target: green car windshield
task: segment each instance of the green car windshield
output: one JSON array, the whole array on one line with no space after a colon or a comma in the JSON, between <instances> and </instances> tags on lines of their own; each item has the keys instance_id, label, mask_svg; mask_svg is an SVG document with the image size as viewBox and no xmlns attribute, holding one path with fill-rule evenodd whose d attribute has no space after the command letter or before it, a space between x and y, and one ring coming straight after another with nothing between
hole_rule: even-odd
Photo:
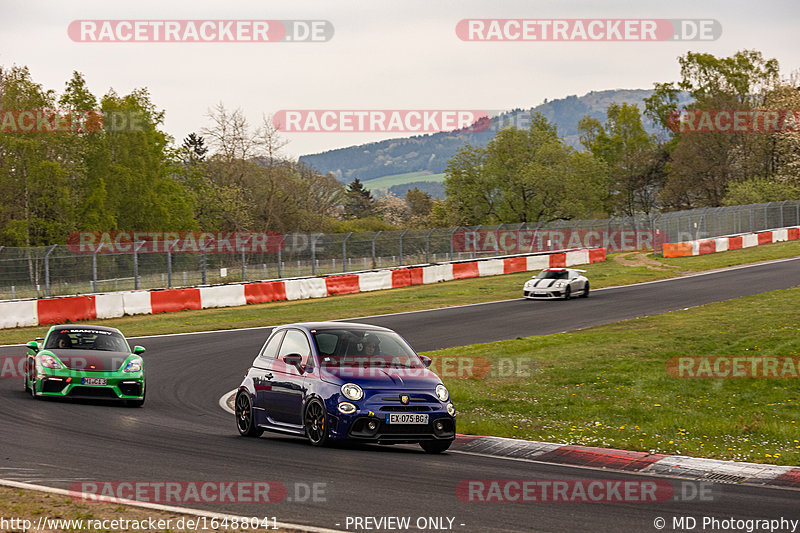
<instances>
[{"instance_id":1,"label":"green car windshield","mask_svg":"<svg viewBox=\"0 0 800 533\"><path fill-rule=\"evenodd\" d=\"M312 331L319 352L322 366L355 367L404 368L420 368L425 367L420 359L400 336L392 332L348 329L328 329Z\"/></svg>"},{"instance_id":2,"label":"green car windshield","mask_svg":"<svg viewBox=\"0 0 800 533\"><path fill-rule=\"evenodd\" d=\"M101 330L81 329L66 329L54 331L48 336L44 349L70 349L93 350L120 352L129 352L130 348L123 336L117 332Z\"/></svg>"}]
</instances>

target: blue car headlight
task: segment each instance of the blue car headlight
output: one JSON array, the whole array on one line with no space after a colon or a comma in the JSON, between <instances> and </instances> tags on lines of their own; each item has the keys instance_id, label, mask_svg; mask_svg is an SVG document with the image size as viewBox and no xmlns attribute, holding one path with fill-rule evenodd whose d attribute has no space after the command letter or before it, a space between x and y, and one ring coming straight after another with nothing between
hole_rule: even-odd
<instances>
[{"instance_id":1,"label":"blue car headlight","mask_svg":"<svg viewBox=\"0 0 800 533\"><path fill-rule=\"evenodd\" d=\"M127 364L123 370L123 372L140 372L142 369L142 361L140 360L133 360Z\"/></svg>"},{"instance_id":2,"label":"blue car headlight","mask_svg":"<svg viewBox=\"0 0 800 533\"><path fill-rule=\"evenodd\" d=\"M362 389L359 385L352 383L346 383L341 386L341 391L344 396L350 400L357 401L363 398L364 394Z\"/></svg>"},{"instance_id":3,"label":"blue car headlight","mask_svg":"<svg viewBox=\"0 0 800 533\"><path fill-rule=\"evenodd\" d=\"M40 359L42 366L52 369L58 369L62 368L62 366L57 359L47 354L43 354Z\"/></svg>"},{"instance_id":4,"label":"blue car headlight","mask_svg":"<svg viewBox=\"0 0 800 533\"><path fill-rule=\"evenodd\" d=\"M455 409L452 403L448 403L446 407L447 413L451 416L455 416Z\"/></svg>"},{"instance_id":5,"label":"blue car headlight","mask_svg":"<svg viewBox=\"0 0 800 533\"><path fill-rule=\"evenodd\" d=\"M443 384L438 384L435 390L437 398L442 402L444 402L448 400L449 396L448 390L446 388Z\"/></svg>"}]
</instances>

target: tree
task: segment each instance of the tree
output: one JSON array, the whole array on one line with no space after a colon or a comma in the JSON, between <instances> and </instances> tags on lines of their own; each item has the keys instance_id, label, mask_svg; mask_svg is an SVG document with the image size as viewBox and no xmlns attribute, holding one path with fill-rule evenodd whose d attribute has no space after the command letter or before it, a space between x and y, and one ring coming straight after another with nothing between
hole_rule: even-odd
<instances>
[{"instance_id":1,"label":"tree","mask_svg":"<svg viewBox=\"0 0 800 533\"><path fill-rule=\"evenodd\" d=\"M590 153L580 153L563 144L554 126L538 114L531 117L531 125L527 131L511 127L502 129L484 149L468 146L456 155L448 164L445 186L448 202L457 224L512 223L524 222L529 223L588 216L593 212L601 209L605 193L606 167Z\"/></svg>"},{"instance_id":2,"label":"tree","mask_svg":"<svg viewBox=\"0 0 800 533\"><path fill-rule=\"evenodd\" d=\"M375 210L381 219L395 226L401 226L405 224L408 219L410 214L407 202L389 191L388 193L380 198L375 204Z\"/></svg>"},{"instance_id":3,"label":"tree","mask_svg":"<svg viewBox=\"0 0 800 533\"><path fill-rule=\"evenodd\" d=\"M666 177L666 152L657 142L655 136L647 133L643 125L638 106L624 104L611 104L607 109L607 120L604 126L597 120L587 116L580 121L579 128L583 145L597 158L605 162L609 169L610 176L607 206L609 212L626 216L642 213L648 214L656 209L656 198Z\"/></svg>"},{"instance_id":4,"label":"tree","mask_svg":"<svg viewBox=\"0 0 800 533\"><path fill-rule=\"evenodd\" d=\"M406 201L409 207L411 217L422 219L430 215L433 205L433 199L430 194L419 190L416 186L406 192Z\"/></svg>"},{"instance_id":5,"label":"tree","mask_svg":"<svg viewBox=\"0 0 800 533\"><path fill-rule=\"evenodd\" d=\"M182 150L185 157L183 161L187 164L195 164L204 161L208 149L205 145L205 139L193 132L183 139Z\"/></svg>"},{"instance_id":6,"label":"tree","mask_svg":"<svg viewBox=\"0 0 800 533\"><path fill-rule=\"evenodd\" d=\"M352 219L365 218L373 215L374 211L375 201L371 193L357 177L347 186L344 210L344 217Z\"/></svg>"},{"instance_id":7,"label":"tree","mask_svg":"<svg viewBox=\"0 0 800 533\"><path fill-rule=\"evenodd\" d=\"M757 132L691 132L671 131L672 141L665 147L669 153L668 174L661 198L665 207L675 209L721 205L728 190L734 183L744 183L757 178L768 178L775 173L775 148L774 135ZM729 57L716 57L711 54L690 52L679 58L681 69L681 79L678 83L656 84L654 93L646 102L646 115L665 127L676 124L679 91L686 91L694 101L687 106L687 110L729 110L733 111L758 109L767 104L771 95L779 84L779 65L777 60L764 58L761 52L753 50L742 50Z\"/></svg>"}]
</instances>

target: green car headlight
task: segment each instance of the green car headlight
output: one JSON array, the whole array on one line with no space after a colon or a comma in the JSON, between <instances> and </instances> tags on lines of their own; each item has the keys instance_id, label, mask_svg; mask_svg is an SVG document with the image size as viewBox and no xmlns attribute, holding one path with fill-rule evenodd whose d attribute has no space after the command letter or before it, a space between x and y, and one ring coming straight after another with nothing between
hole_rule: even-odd
<instances>
[{"instance_id":1,"label":"green car headlight","mask_svg":"<svg viewBox=\"0 0 800 533\"><path fill-rule=\"evenodd\" d=\"M128 363L123 370L123 372L140 372L142 369L142 364L141 360L135 360Z\"/></svg>"},{"instance_id":2,"label":"green car headlight","mask_svg":"<svg viewBox=\"0 0 800 533\"><path fill-rule=\"evenodd\" d=\"M359 385L352 383L345 383L341 388L342 394L347 398L354 401L360 400L364 394L362 389Z\"/></svg>"},{"instance_id":3,"label":"green car headlight","mask_svg":"<svg viewBox=\"0 0 800 533\"><path fill-rule=\"evenodd\" d=\"M40 359L42 366L52 369L59 369L63 366L53 357L47 354L43 354Z\"/></svg>"}]
</instances>

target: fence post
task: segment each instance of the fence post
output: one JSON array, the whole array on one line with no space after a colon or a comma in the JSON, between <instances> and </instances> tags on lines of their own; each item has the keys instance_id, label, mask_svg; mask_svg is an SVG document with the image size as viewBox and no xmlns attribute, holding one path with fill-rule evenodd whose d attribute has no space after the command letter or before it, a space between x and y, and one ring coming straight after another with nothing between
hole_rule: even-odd
<instances>
[{"instance_id":1,"label":"fence post","mask_svg":"<svg viewBox=\"0 0 800 533\"><path fill-rule=\"evenodd\" d=\"M93 253L92 258L92 292L98 292L97 287L97 254L104 243L101 243Z\"/></svg>"},{"instance_id":2,"label":"fence post","mask_svg":"<svg viewBox=\"0 0 800 533\"><path fill-rule=\"evenodd\" d=\"M408 232L408 229L407 229L403 231L399 237L399 265L402 266L403 264L403 239L404 235Z\"/></svg>"},{"instance_id":3,"label":"fence post","mask_svg":"<svg viewBox=\"0 0 800 533\"><path fill-rule=\"evenodd\" d=\"M316 275L316 242L320 235L312 235L311 245L311 263L312 275Z\"/></svg>"},{"instance_id":4,"label":"fence post","mask_svg":"<svg viewBox=\"0 0 800 533\"><path fill-rule=\"evenodd\" d=\"M372 268L375 269L376 267L376 240L378 236L382 233L382 230L380 230L375 233L371 243L372 264Z\"/></svg>"},{"instance_id":5,"label":"fence post","mask_svg":"<svg viewBox=\"0 0 800 533\"><path fill-rule=\"evenodd\" d=\"M281 267L282 259L282 249L285 242L285 235L281 235L281 244L278 249L277 254L277 268L278 278L280 279L283 277L282 272L282 265Z\"/></svg>"},{"instance_id":6,"label":"fence post","mask_svg":"<svg viewBox=\"0 0 800 533\"><path fill-rule=\"evenodd\" d=\"M207 265L206 250L204 245L201 250L201 284L206 286L207 280Z\"/></svg>"},{"instance_id":7,"label":"fence post","mask_svg":"<svg viewBox=\"0 0 800 533\"><path fill-rule=\"evenodd\" d=\"M133 242L133 253L134 281L134 289L137 290L139 289L138 258L138 250L147 242L145 241Z\"/></svg>"},{"instance_id":8,"label":"fence post","mask_svg":"<svg viewBox=\"0 0 800 533\"><path fill-rule=\"evenodd\" d=\"M452 263L453 260L454 254L454 235L456 231L461 227L459 225L451 230L449 238L450 242L449 243L449 259Z\"/></svg>"},{"instance_id":9,"label":"fence post","mask_svg":"<svg viewBox=\"0 0 800 533\"><path fill-rule=\"evenodd\" d=\"M44 257L45 275L45 296L50 298L50 283L49 260L49 256L56 247L58 245L52 245L48 250Z\"/></svg>"},{"instance_id":10,"label":"fence post","mask_svg":"<svg viewBox=\"0 0 800 533\"><path fill-rule=\"evenodd\" d=\"M347 241L352 234L354 232L349 232L345 237L343 240L342 245L342 264L343 272L347 272L347 264L346 243Z\"/></svg>"},{"instance_id":11,"label":"fence post","mask_svg":"<svg viewBox=\"0 0 800 533\"><path fill-rule=\"evenodd\" d=\"M173 244L168 244L167 249L167 282L168 288L172 288L172 250Z\"/></svg>"},{"instance_id":12,"label":"fence post","mask_svg":"<svg viewBox=\"0 0 800 533\"><path fill-rule=\"evenodd\" d=\"M426 237L426 247L425 254L426 260L425 258L426 263L430 263L430 262L429 258L430 254L429 246L430 236L434 229L431 229L427 232Z\"/></svg>"}]
</instances>

